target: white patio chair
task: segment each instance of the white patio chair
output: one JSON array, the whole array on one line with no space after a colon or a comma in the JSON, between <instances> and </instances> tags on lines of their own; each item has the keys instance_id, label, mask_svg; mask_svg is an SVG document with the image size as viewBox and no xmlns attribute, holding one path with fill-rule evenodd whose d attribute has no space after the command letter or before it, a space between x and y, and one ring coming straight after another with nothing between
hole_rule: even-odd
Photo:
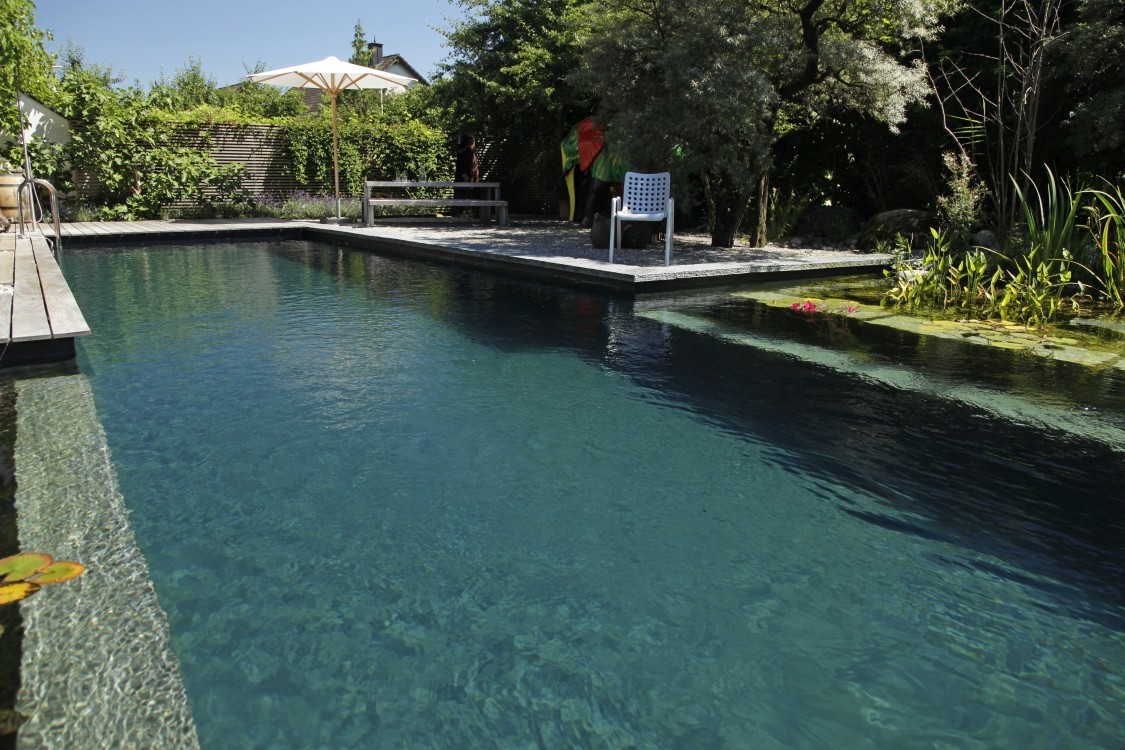
<instances>
[{"instance_id":1,"label":"white patio chair","mask_svg":"<svg viewBox=\"0 0 1125 750\"><path fill-rule=\"evenodd\" d=\"M612 199L611 208L609 262L613 264L615 250L622 234L621 221L666 221L665 246L665 265L670 267L674 221L674 199L670 197L670 172L652 174L627 172L624 179L623 196Z\"/></svg>"}]
</instances>

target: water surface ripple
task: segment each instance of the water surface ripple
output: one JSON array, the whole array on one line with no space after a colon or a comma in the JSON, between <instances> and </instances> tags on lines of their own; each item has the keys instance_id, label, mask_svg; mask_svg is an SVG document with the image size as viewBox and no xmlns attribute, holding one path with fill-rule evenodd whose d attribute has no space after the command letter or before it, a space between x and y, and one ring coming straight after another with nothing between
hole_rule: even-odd
<instances>
[{"instance_id":1,"label":"water surface ripple","mask_svg":"<svg viewBox=\"0 0 1125 750\"><path fill-rule=\"evenodd\" d=\"M1124 743L1121 453L1095 440L1010 422L964 402L913 392L634 314L630 302L303 242L80 250L67 257L68 277L95 333L80 346L127 503L164 607L204 748L535 747L654 748L1118 748Z\"/></svg>"}]
</instances>

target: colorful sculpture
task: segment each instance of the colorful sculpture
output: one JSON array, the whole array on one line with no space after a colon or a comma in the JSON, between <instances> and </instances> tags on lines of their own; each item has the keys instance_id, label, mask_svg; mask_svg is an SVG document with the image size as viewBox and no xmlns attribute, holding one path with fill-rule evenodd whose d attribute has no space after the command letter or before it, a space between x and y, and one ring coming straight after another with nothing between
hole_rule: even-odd
<instances>
[{"instance_id":1,"label":"colorful sculpture","mask_svg":"<svg viewBox=\"0 0 1125 750\"><path fill-rule=\"evenodd\" d=\"M590 226L599 194L604 196L607 211L610 194L609 188L613 184L622 182L628 167L613 144L606 142L605 129L594 117L587 117L575 125L561 144L563 170L568 192L570 207L569 219L574 222L576 213L576 198L575 181L576 171L588 172L592 180L582 226Z\"/></svg>"}]
</instances>

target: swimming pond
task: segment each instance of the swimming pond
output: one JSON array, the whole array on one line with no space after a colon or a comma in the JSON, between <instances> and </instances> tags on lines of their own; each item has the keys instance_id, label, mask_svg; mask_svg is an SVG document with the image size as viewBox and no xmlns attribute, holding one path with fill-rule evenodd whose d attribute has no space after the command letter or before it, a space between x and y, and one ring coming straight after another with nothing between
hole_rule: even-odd
<instances>
[{"instance_id":1,"label":"swimming pond","mask_svg":"<svg viewBox=\"0 0 1125 750\"><path fill-rule=\"evenodd\" d=\"M90 381L134 528L168 621L204 748L531 747L649 748L1116 747L1123 741L1121 451L1110 438L988 408L990 382L975 383L980 399L949 398L941 391L954 372L877 379L790 348L795 337L740 318L742 308L691 300L668 308L302 242L70 251L65 270L95 335L80 343L80 369ZM1123 385L1112 373L1085 388L1100 424L1116 430ZM1050 378L1036 363L1023 380Z\"/></svg>"}]
</instances>

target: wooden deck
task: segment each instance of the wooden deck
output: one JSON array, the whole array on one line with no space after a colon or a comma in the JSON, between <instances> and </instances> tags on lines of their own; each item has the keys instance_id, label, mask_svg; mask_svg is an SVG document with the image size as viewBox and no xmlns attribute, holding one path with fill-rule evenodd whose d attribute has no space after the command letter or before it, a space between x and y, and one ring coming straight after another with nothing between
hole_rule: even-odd
<instances>
[{"instance_id":1,"label":"wooden deck","mask_svg":"<svg viewBox=\"0 0 1125 750\"><path fill-rule=\"evenodd\" d=\"M62 234L65 246L67 238L78 242L87 241L112 241L116 239L131 241L142 239L171 239L201 237L215 238L230 234L242 236L253 233L298 232L303 223L286 220L260 219L194 219L190 220L162 220L94 222L75 222L62 224ZM53 236L53 228L45 225L44 230L48 236Z\"/></svg>"},{"instance_id":2,"label":"wooden deck","mask_svg":"<svg viewBox=\"0 0 1125 750\"><path fill-rule=\"evenodd\" d=\"M73 338L90 334L90 330L53 254L47 238L37 232L23 239L10 232L0 235L0 346L4 346L3 364L60 358L51 353L73 352Z\"/></svg>"}]
</instances>

